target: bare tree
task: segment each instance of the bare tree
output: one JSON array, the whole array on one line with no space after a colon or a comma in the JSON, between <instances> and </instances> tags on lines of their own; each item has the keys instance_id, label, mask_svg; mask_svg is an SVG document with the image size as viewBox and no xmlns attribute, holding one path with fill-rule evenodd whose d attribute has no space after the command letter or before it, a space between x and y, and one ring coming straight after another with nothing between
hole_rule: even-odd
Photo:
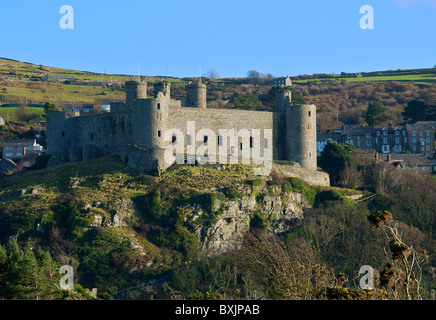
<instances>
[{"instance_id":1,"label":"bare tree","mask_svg":"<svg viewBox=\"0 0 436 320\"><path fill-rule=\"evenodd\" d=\"M355 168L347 163L346 163L344 168L343 169L340 173L340 184L343 186L347 188L354 189L358 187L360 185L361 181L361 173Z\"/></svg>"},{"instance_id":2,"label":"bare tree","mask_svg":"<svg viewBox=\"0 0 436 320\"><path fill-rule=\"evenodd\" d=\"M258 79L263 77L263 74L255 70L251 70L247 72L247 77L250 78L254 78Z\"/></svg>"},{"instance_id":3,"label":"bare tree","mask_svg":"<svg viewBox=\"0 0 436 320\"><path fill-rule=\"evenodd\" d=\"M302 239L296 239L293 245L287 245L280 239L273 235L267 235L262 232L248 232L242 242L242 249L235 251L233 256L237 266L250 271L257 275L262 280L267 282L268 291L270 296L274 299L309 299L314 298L315 291L327 286L334 276L328 271L326 267L319 262L318 256L309 243Z\"/></svg>"},{"instance_id":4,"label":"bare tree","mask_svg":"<svg viewBox=\"0 0 436 320\"><path fill-rule=\"evenodd\" d=\"M413 247L405 243L399 230L398 223L393 221L392 213L386 211L379 211L378 213L369 215L368 219L372 227L380 229L389 244L389 248L391 261L386 265L385 269L380 272L380 285L388 289L396 299L422 299L423 295L421 286L423 270L422 267L428 258L428 256L425 250L419 253ZM389 254L385 249L385 254Z\"/></svg>"},{"instance_id":5,"label":"bare tree","mask_svg":"<svg viewBox=\"0 0 436 320\"><path fill-rule=\"evenodd\" d=\"M219 72L215 69L209 68L206 75L209 78L214 79L218 79L220 76Z\"/></svg>"},{"instance_id":6,"label":"bare tree","mask_svg":"<svg viewBox=\"0 0 436 320\"><path fill-rule=\"evenodd\" d=\"M329 243L333 241L335 237L342 233L346 227L340 223L326 215L320 214L310 218L305 228L306 239L311 239L319 250L322 251L326 248Z\"/></svg>"}]
</instances>

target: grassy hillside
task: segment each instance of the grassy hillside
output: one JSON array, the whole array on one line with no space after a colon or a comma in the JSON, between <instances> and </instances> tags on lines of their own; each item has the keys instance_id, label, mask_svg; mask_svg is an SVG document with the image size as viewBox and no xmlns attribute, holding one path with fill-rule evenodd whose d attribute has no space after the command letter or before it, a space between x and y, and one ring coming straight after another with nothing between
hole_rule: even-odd
<instances>
[{"instance_id":1,"label":"grassy hillside","mask_svg":"<svg viewBox=\"0 0 436 320\"><path fill-rule=\"evenodd\" d=\"M436 84L436 68L432 68L428 69L408 70L386 71L372 72L368 73L346 74L330 76L326 75L318 76L299 76L292 81L295 83L306 83L310 82L319 83L326 83L334 81L361 82L383 82L390 81L413 82L417 84L428 84L432 85Z\"/></svg>"},{"instance_id":2,"label":"grassy hillside","mask_svg":"<svg viewBox=\"0 0 436 320\"><path fill-rule=\"evenodd\" d=\"M17 112L20 108L21 107L1 107L0 105L0 116L1 116L7 121L15 122L20 121ZM42 120L42 116L44 115L44 108L40 107L26 107L26 110L31 113L38 115L38 116L39 117L34 120Z\"/></svg>"},{"instance_id":3,"label":"grassy hillside","mask_svg":"<svg viewBox=\"0 0 436 320\"><path fill-rule=\"evenodd\" d=\"M425 248L430 255L434 252L433 231L436 226L434 218L426 212L435 206L433 197L422 194L423 190L435 190L435 181L412 173L405 175L396 173L395 183L400 183L405 187L379 190L376 168L371 164L360 169L368 189L378 189L379 195L374 200L358 203L343 196L360 192L341 188L313 188L294 178L289 178L273 173L265 179L253 176L251 166L236 165L223 168L176 165L159 177L137 173L126 167L118 157L106 157L84 162L66 164L41 170L35 170L0 180L0 243L5 245L12 236L16 236L21 247L27 244L47 251L59 265L68 264L74 266L77 288L98 288L98 298L204 298L249 299L253 297L253 290L268 298L305 298L310 291L310 298L368 299L365 291L342 290L335 275L342 273L355 285L354 274L365 263L382 270L389 258L386 254L386 239L368 224L367 214L379 210L391 210L398 221L405 240L419 251ZM314 207L304 209L304 220L287 221L289 232L276 239L254 239L244 250L232 252L225 256L197 260L201 237L196 231L199 226L205 227L204 233L219 220L220 210L214 209L216 200L238 201L247 192L254 192L257 203L263 203L265 195L283 196L282 192L298 192L313 198ZM290 263L302 267L286 271L298 273L288 275L298 283L289 288L276 277L269 279L263 275L266 269L258 264L265 260L274 265L277 259L282 264ZM248 219L251 230L264 230L265 222L262 212L254 210ZM426 265L422 293L432 287L431 264ZM195 219L185 213L188 207L195 208L200 205L204 212ZM275 250L292 250L285 256L275 256ZM157 279L157 285L139 286ZM314 283L310 290L303 289L306 283ZM267 245L264 249L253 252L249 250ZM408 213L417 210L412 220ZM262 193L255 192L261 185L263 189ZM414 193L400 193L403 189ZM218 223L231 223L225 219Z\"/></svg>"},{"instance_id":4,"label":"grassy hillside","mask_svg":"<svg viewBox=\"0 0 436 320\"><path fill-rule=\"evenodd\" d=\"M78 267L78 282L89 288L98 287L101 293L112 293L156 276L178 267L184 262L191 260L198 245L196 237L188 226L178 220L174 204L183 199L195 199L201 203L200 195L208 192L203 188L242 183L251 175L250 167L234 166L222 171L211 168L194 168L187 166L176 167L160 177L138 174L125 166L118 157L107 157L79 163L71 163L36 171L32 171L0 180L0 243L6 243L10 236L17 235L20 243L30 243L40 246L49 252L57 262L66 264L71 260L74 267ZM123 225L114 224L130 205L132 200L137 213L125 217ZM151 196L157 191L163 196L158 207L150 207ZM153 212L159 207L162 214L171 207L171 214L164 218L158 218ZM103 219L99 227L89 228L97 215ZM116 263L109 263L110 259L116 259ZM38 233L38 225L44 230Z\"/></svg>"},{"instance_id":5,"label":"grassy hillside","mask_svg":"<svg viewBox=\"0 0 436 320\"><path fill-rule=\"evenodd\" d=\"M125 99L125 94L122 88L125 81L129 80L136 79L136 76L128 75L117 75L97 73L45 66L2 58L0 58L0 102L7 103L35 103L35 104L48 102L60 105L71 103L85 103L98 104L102 100L121 100ZM72 76L76 79L67 83L52 83L42 82L41 79L44 75L67 75ZM146 81L151 82L158 80L161 77L143 77ZM178 82L180 79L168 78L167 81Z\"/></svg>"}]
</instances>

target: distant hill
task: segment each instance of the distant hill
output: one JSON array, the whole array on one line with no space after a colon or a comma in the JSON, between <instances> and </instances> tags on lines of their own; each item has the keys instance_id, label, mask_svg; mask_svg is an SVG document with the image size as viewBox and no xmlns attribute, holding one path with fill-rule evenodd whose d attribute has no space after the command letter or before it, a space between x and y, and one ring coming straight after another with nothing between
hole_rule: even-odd
<instances>
[{"instance_id":1,"label":"distant hill","mask_svg":"<svg viewBox=\"0 0 436 320\"><path fill-rule=\"evenodd\" d=\"M343 124L364 124L364 113L370 101L379 100L388 107L394 123L402 122L401 113L408 101L419 99L428 104L436 104L436 68L422 68L424 69L394 70L354 73L300 75L292 77L293 87L296 91L293 97L299 97L298 101L317 104L319 130L325 131ZM124 82L138 77L133 75L114 75L43 66L0 57L0 103L29 103L42 104L49 102L60 106L70 103L87 103L98 104L106 100L125 100ZM208 108L240 108L249 109L255 106L256 110L274 110L274 96L271 92L271 78L263 77L259 78L222 78L218 79L202 78L208 87ZM153 83L163 80L172 81L171 96L175 99L181 99L185 94L185 84L192 79L157 76L144 76L140 77L149 83L148 90L152 95ZM43 77L47 75L74 76L73 80L58 82L44 82ZM244 101L248 104L255 101L254 105L244 105ZM253 99L254 94L261 104ZM240 99L246 95L248 99Z\"/></svg>"},{"instance_id":2,"label":"distant hill","mask_svg":"<svg viewBox=\"0 0 436 320\"><path fill-rule=\"evenodd\" d=\"M425 68L421 69L415 69L378 71L369 72L353 73L343 72L340 74L325 74L303 75L297 76L293 78L293 82L299 83L316 82L323 82L327 83L331 81L339 81L344 80L348 82L378 82L389 81L414 82L418 84L436 84L436 68Z\"/></svg>"}]
</instances>

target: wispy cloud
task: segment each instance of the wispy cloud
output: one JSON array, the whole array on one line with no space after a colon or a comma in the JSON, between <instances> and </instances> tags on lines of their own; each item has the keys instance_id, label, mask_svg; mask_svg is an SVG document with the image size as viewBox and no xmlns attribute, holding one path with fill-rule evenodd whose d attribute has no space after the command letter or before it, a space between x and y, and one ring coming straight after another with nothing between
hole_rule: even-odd
<instances>
[{"instance_id":1,"label":"wispy cloud","mask_svg":"<svg viewBox=\"0 0 436 320\"><path fill-rule=\"evenodd\" d=\"M404 6L409 7L419 3L428 4L434 6L436 9L436 0L394 0L395 3Z\"/></svg>"}]
</instances>

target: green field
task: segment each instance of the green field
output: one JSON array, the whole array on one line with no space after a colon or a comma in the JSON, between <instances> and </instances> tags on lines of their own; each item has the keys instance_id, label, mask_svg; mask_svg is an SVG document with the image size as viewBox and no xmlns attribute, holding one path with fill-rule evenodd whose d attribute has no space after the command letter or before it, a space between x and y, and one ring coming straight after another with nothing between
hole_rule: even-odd
<instances>
[{"instance_id":1,"label":"green field","mask_svg":"<svg viewBox=\"0 0 436 320\"><path fill-rule=\"evenodd\" d=\"M344 80L348 82L360 82L397 81L408 82L412 81L418 84L436 84L436 73L425 73L423 74L402 74L394 75L396 74L384 75L366 76L346 77L338 76L334 76L327 78L314 79L298 80L293 80L294 83L322 82L339 81Z\"/></svg>"},{"instance_id":2,"label":"green field","mask_svg":"<svg viewBox=\"0 0 436 320\"><path fill-rule=\"evenodd\" d=\"M5 120L6 121L14 122L19 121L17 114L17 109L18 111L19 107L0 107L0 116L2 116ZM31 122L42 120L42 116L44 115L44 108L40 107L26 107L28 112L29 111L38 114L40 117Z\"/></svg>"},{"instance_id":3,"label":"green field","mask_svg":"<svg viewBox=\"0 0 436 320\"><path fill-rule=\"evenodd\" d=\"M8 100L3 102L10 103L42 103L49 102L57 104L62 103L98 103L99 100L114 99L123 99L125 94L120 88L96 86L74 85L59 83L33 82L31 81L17 81L12 83L1 85L0 83L0 95L6 96Z\"/></svg>"}]
</instances>

